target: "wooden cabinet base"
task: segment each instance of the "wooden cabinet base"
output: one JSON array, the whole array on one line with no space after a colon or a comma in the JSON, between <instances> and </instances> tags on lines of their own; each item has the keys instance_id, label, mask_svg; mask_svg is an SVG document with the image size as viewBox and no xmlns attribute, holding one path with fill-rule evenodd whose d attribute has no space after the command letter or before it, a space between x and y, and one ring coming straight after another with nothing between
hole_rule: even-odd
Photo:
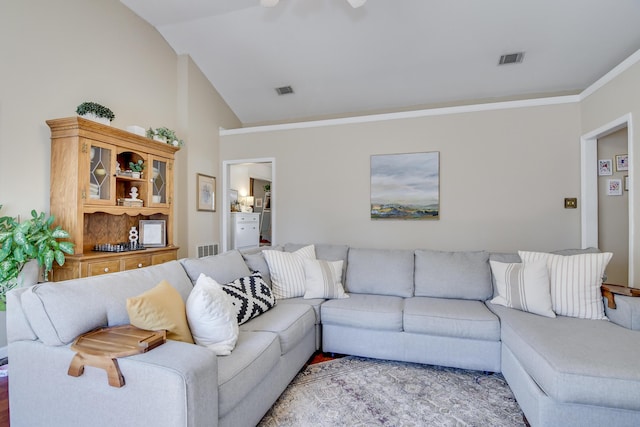
<instances>
[{"instance_id":1,"label":"wooden cabinet base","mask_svg":"<svg viewBox=\"0 0 640 427\"><path fill-rule=\"evenodd\" d=\"M151 265L159 264L177 259L178 246L171 247L157 248L150 248L140 251L114 253L98 252L90 252L80 255L68 255L63 266L55 266L50 278L53 281L60 281L111 273L145 267Z\"/></svg>"}]
</instances>

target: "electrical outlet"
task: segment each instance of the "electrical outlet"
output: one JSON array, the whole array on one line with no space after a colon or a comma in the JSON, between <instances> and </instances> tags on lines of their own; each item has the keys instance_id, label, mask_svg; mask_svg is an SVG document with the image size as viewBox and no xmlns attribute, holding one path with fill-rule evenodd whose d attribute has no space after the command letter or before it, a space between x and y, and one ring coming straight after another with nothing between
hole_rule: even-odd
<instances>
[{"instance_id":1,"label":"electrical outlet","mask_svg":"<svg viewBox=\"0 0 640 427\"><path fill-rule=\"evenodd\" d=\"M564 201L564 205L565 209L576 209L577 207L577 198L565 198Z\"/></svg>"}]
</instances>

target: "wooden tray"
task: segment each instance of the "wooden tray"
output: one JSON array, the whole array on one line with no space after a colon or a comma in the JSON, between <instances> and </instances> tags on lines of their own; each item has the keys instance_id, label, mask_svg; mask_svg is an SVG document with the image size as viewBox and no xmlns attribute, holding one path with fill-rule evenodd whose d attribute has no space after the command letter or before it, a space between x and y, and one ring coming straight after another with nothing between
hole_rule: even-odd
<instances>
[{"instance_id":1,"label":"wooden tray","mask_svg":"<svg viewBox=\"0 0 640 427\"><path fill-rule=\"evenodd\" d=\"M153 331L143 330L130 325L97 329L79 336L72 345L71 349L77 352L70 364L67 375L77 377L83 374L85 365L91 366L103 369L107 372L109 385L116 387L121 387L126 383L120 371L116 358L123 357L146 352L166 342L166 331Z\"/></svg>"}]
</instances>

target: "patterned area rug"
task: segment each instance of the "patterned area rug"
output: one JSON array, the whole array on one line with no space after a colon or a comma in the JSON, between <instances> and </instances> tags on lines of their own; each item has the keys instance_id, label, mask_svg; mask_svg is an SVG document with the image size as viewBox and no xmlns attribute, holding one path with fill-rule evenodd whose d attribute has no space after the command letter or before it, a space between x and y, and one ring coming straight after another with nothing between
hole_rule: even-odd
<instances>
[{"instance_id":1,"label":"patterned area rug","mask_svg":"<svg viewBox=\"0 0 640 427\"><path fill-rule=\"evenodd\" d=\"M523 415L510 389L501 374L486 374L482 372L409 363L377 360L350 356L343 358L308 366L297 376L258 425L263 427L282 426L494 426L524 426Z\"/></svg>"}]
</instances>

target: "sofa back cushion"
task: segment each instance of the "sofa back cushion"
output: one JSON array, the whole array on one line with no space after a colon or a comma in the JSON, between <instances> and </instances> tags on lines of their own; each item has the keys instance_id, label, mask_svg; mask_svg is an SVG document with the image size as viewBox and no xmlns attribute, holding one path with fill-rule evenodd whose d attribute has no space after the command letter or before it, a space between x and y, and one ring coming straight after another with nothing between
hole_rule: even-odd
<instances>
[{"instance_id":1,"label":"sofa back cushion","mask_svg":"<svg viewBox=\"0 0 640 427\"><path fill-rule=\"evenodd\" d=\"M30 288L21 295L22 306L26 318L39 339L47 345L65 345L70 343L79 335L98 327L122 325L130 323L126 307L126 299L136 296L154 287L164 279L171 284L186 302L193 285L178 261L172 261L167 263L134 270L60 282L39 284Z\"/></svg>"},{"instance_id":2,"label":"sofa back cushion","mask_svg":"<svg viewBox=\"0 0 640 427\"><path fill-rule=\"evenodd\" d=\"M240 252L236 250L232 250L218 255L209 256L201 258L188 258L180 260L193 285L195 285L201 273L212 278L220 284L224 284L229 283L241 277L249 276L251 273Z\"/></svg>"},{"instance_id":3,"label":"sofa back cushion","mask_svg":"<svg viewBox=\"0 0 640 427\"><path fill-rule=\"evenodd\" d=\"M415 250L415 295L419 296L476 300L484 301L490 298L493 293L489 260L489 253L485 251L447 252L424 250Z\"/></svg>"},{"instance_id":4,"label":"sofa back cushion","mask_svg":"<svg viewBox=\"0 0 640 427\"><path fill-rule=\"evenodd\" d=\"M350 293L385 295L404 297L412 297L414 292L414 253L410 250L394 250L372 249L350 248L348 254L348 262L346 280L346 291Z\"/></svg>"}]
</instances>

